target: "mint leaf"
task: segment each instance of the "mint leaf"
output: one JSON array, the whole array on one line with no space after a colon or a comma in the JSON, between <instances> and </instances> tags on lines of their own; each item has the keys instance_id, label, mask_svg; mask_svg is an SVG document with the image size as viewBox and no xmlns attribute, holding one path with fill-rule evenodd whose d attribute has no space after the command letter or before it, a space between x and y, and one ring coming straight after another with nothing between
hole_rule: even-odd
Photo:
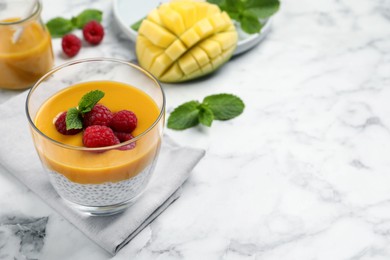
<instances>
[{"instance_id":1,"label":"mint leaf","mask_svg":"<svg viewBox=\"0 0 390 260\"><path fill-rule=\"evenodd\" d=\"M100 23L102 20L102 11L95 9L86 9L77 16L72 18L72 22L75 27L81 29L89 22L93 20L94 20Z\"/></svg>"},{"instance_id":2,"label":"mint leaf","mask_svg":"<svg viewBox=\"0 0 390 260\"><path fill-rule=\"evenodd\" d=\"M230 18L234 20L239 21L240 19L241 14L238 12L230 10L225 11L227 12Z\"/></svg>"},{"instance_id":3,"label":"mint leaf","mask_svg":"<svg viewBox=\"0 0 390 260\"><path fill-rule=\"evenodd\" d=\"M48 21L46 25L50 33L53 38L59 38L70 32L76 28L82 29L85 25L87 23L92 20L95 20L101 23L102 19L102 11L95 9L86 9L77 16L70 19L59 17L54 18Z\"/></svg>"},{"instance_id":4,"label":"mint leaf","mask_svg":"<svg viewBox=\"0 0 390 260\"><path fill-rule=\"evenodd\" d=\"M253 15L261 19L264 19L268 18L278 11L279 7L280 6L271 6L273 7L261 8L253 8L247 9L247 12L253 13Z\"/></svg>"},{"instance_id":5,"label":"mint leaf","mask_svg":"<svg viewBox=\"0 0 390 260\"><path fill-rule=\"evenodd\" d=\"M241 27L243 31L249 34L252 34L260 32L262 25L259 20L256 16L249 12L244 12L243 16L240 20Z\"/></svg>"},{"instance_id":6,"label":"mint leaf","mask_svg":"<svg viewBox=\"0 0 390 260\"><path fill-rule=\"evenodd\" d=\"M197 125L200 123L209 127L212 125L213 120L226 120L231 119L239 115L243 112L245 106L242 100L236 96L231 94L218 94L216 95L212 95L205 97L202 103L195 101L189 101L177 107L170 115L168 119L168 128L176 130L183 130Z\"/></svg>"},{"instance_id":7,"label":"mint leaf","mask_svg":"<svg viewBox=\"0 0 390 260\"><path fill-rule=\"evenodd\" d=\"M253 13L257 16L257 18L265 19L273 15L274 14L279 10L280 4L279 0L248 0L246 4L246 10Z\"/></svg>"},{"instance_id":8,"label":"mint leaf","mask_svg":"<svg viewBox=\"0 0 390 260\"><path fill-rule=\"evenodd\" d=\"M226 1L225 6L223 6L227 11L231 11L240 13L245 10L245 1L239 0L224 0Z\"/></svg>"},{"instance_id":9,"label":"mint leaf","mask_svg":"<svg viewBox=\"0 0 390 260\"><path fill-rule=\"evenodd\" d=\"M219 5L217 6L225 5L225 0L207 0L207 2L210 2L208 3Z\"/></svg>"},{"instance_id":10,"label":"mint leaf","mask_svg":"<svg viewBox=\"0 0 390 260\"><path fill-rule=\"evenodd\" d=\"M244 110L245 106L242 100L236 96L231 94L218 94L216 95L211 95L204 98L203 103L205 105L212 111L215 120L228 120L233 118L241 114Z\"/></svg>"},{"instance_id":11,"label":"mint leaf","mask_svg":"<svg viewBox=\"0 0 390 260\"><path fill-rule=\"evenodd\" d=\"M79 112L83 114L88 112L92 110L92 108L104 97L105 93L99 90L93 90L84 95L81 99L78 105Z\"/></svg>"},{"instance_id":12,"label":"mint leaf","mask_svg":"<svg viewBox=\"0 0 390 260\"><path fill-rule=\"evenodd\" d=\"M71 21L67 19L59 17L57 17L48 21L46 25L50 33L53 38L59 38L72 31L73 30L73 26Z\"/></svg>"},{"instance_id":13,"label":"mint leaf","mask_svg":"<svg viewBox=\"0 0 390 260\"><path fill-rule=\"evenodd\" d=\"M197 101L189 101L177 107L170 115L168 119L168 125L167 123L168 128L178 130L182 130L195 126L199 124L199 107L200 103Z\"/></svg>"},{"instance_id":14,"label":"mint leaf","mask_svg":"<svg viewBox=\"0 0 390 260\"><path fill-rule=\"evenodd\" d=\"M210 127L212 124L213 119L214 121L214 116L212 110L207 107L203 105L202 104L200 109L199 116L199 122L204 125Z\"/></svg>"},{"instance_id":15,"label":"mint leaf","mask_svg":"<svg viewBox=\"0 0 390 260\"><path fill-rule=\"evenodd\" d=\"M66 115L66 128L67 130L76 129L82 129L83 127L82 120L80 116L79 110L76 108L69 108Z\"/></svg>"},{"instance_id":16,"label":"mint leaf","mask_svg":"<svg viewBox=\"0 0 390 260\"><path fill-rule=\"evenodd\" d=\"M206 0L210 3L215 4L222 10L227 12L231 19L235 20L240 23L242 30L247 33L251 34L260 32L262 25L259 20L262 19L263 20L268 18L274 14L279 10L280 4L279 0Z\"/></svg>"}]
</instances>

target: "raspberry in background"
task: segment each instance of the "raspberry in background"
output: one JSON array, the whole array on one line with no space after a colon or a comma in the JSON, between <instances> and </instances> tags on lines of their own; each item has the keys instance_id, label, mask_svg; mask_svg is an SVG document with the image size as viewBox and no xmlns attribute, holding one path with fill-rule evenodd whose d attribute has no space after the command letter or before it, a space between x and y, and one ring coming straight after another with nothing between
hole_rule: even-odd
<instances>
[{"instance_id":1,"label":"raspberry in background","mask_svg":"<svg viewBox=\"0 0 390 260\"><path fill-rule=\"evenodd\" d=\"M61 43L63 51L68 57L73 57L78 54L78 53L80 50L82 45L81 41L76 35L72 34L66 34L62 39L62 43Z\"/></svg>"},{"instance_id":2,"label":"raspberry in background","mask_svg":"<svg viewBox=\"0 0 390 260\"><path fill-rule=\"evenodd\" d=\"M55 122L55 126L58 132L59 132L64 135L74 135L82 131L82 129L73 129L67 130L66 127L66 116L67 112L65 111L66 112L62 112L58 117Z\"/></svg>"},{"instance_id":3,"label":"raspberry in background","mask_svg":"<svg viewBox=\"0 0 390 260\"><path fill-rule=\"evenodd\" d=\"M121 111L114 113L111 122L110 127L115 131L119 132L130 133L136 128L137 124L137 118L135 114L131 111L127 110L121 110Z\"/></svg>"},{"instance_id":4,"label":"raspberry in background","mask_svg":"<svg viewBox=\"0 0 390 260\"><path fill-rule=\"evenodd\" d=\"M114 145L120 143L119 139L117 138L111 128L110 128L106 126L94 125L86 128L83 134L83 142L84 146L91 148L98 147L102 147Z\"/></svg>"},{"instance_id":5,"label":"raspberry in background","mask_svg":"<svg viewBox=\"0 0 390 260\"><path fill-rule=\"evenodd\" d=\"M89 22L84 26L83 31L83 33L84 39L88 42L93 45L97 45L103 40L104 34L104 29L102 25L98 22L94 20Z\"/></svg>"},{"instance_id":6,"label":"raspberry in background","mask_svg":"<svg viewBox=\"0 0 390 260\"><path fill-rule=\"evenodd\" d=\"M83 120L83 124L84 128L89 127L87 126L98 125L109 126L113 117L112 113L108 108L101 104L96 104L92 109L91 111L85 114Z\"/></svg>"}]
</instances>

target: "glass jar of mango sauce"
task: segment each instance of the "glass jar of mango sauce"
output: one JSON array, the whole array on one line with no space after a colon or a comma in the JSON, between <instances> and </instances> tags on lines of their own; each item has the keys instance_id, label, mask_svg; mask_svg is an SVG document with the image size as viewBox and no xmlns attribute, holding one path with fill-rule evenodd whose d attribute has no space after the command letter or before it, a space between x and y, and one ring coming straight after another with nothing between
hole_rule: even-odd
<instances>
[{"instance_id":1,"label":"glass jar of mango sauce","mask_svg":"<svg viewBox=\"0 0 390 260\"><path fill-rule=\"evenodd\" d=\"M50 34L41 19L42 3L38 0L0 0L0 88L5 89L25 89L30 87L41 77L52 68L54 61Z\"/></svg>"}]
</instances>

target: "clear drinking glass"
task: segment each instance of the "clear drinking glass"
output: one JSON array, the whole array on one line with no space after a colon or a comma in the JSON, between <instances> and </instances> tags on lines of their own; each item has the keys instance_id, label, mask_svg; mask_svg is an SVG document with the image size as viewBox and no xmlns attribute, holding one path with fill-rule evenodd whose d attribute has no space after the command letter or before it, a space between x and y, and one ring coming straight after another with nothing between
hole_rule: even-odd
<instances>
[{"instance_id":1,"label":"clear drinking glass","mask_svg":"<svg viewBox=\"0 0 390 260\"><path fill-rule=\"evenodd\" d=\"M35 147L51 183L62 198L71 205L81 211L93 215L111 215L125 210L145 189L151 177L159 153L165 118L165 97L160 83L148 72L138 66L125 61L105 58L97 58L70 62L53 69L41 78L31 89L26 100L26 113L30 126ZM52 138L37 126L39 115L45 115L44 111L52 113L58 113L57 108L61 103L67 104L68 99L73 101L68 104L68 108L76 106L72 92L67 92L71 86L83 84L91 85L102 82L109 87L104 96L111 96L111 104L103 104L109 107L125 97L125 92L135 89L146 95L154 105L156 114L147 124L146 115L142 115L142 111L150 108L151 104L137 100L121 100L127 102L138 102L138 124L142 124L143 116L145 116L144 125L145 130L136 134L133 139L113 146L94 148L88 148L81 146L70 145ZM111 93L113 83L123 84L125 89ZM61 102L49 103L53 96L60 96ZM50 115L47 119L52 125L53 119ZM46 110L39 109L46 106Z\"/></svg>"},{"instance_id":2,"label":"clear drinking glass","mask_svg":"<svg viewBox=\"0 0 390 260\"><path fill-rule=\"evenodd\" d=\"M24 89L32 86L35 82L52 68L54 61L50 34L47 29L41 18L42 5L39 0L0 0L0 88L7 89Z\"/></svg>"}]
</instances>

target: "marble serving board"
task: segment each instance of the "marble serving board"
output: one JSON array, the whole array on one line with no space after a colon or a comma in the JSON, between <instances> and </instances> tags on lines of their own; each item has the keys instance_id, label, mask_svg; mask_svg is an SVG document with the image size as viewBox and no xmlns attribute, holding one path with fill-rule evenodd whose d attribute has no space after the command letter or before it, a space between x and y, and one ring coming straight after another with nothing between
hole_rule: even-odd
<instances>
[{"instance_id":1,"label":"marble serving board","mask_svg":"<svg viewBox=\"0 0 390 260\"><path fill-rule=\"evenodd\" d=\"M181 144L204 148L208 152L184 186L182 196L113 258L91 241L0 167L0 259L191 259L332 260L390 260L390 3L386 0L291 1L285 0L281 4L281 10L273 17L272 29L263 42L250 51L231 60L217 72L206 78L186 83L164 85L167 98L167 114L180 104L190 100L201 100L209 94L232 93L241 97L246 105L244 113L233 121L214 122L212 128L198 127L180 132L166 130L167 134ZM84 44L77 58L96 57L111 57L129 60L135 59L134 44L118 29L111 10L112 2L101 0L43 0L43 20L59 16L70 17L87 8L103 9L106 36L102 44L95 47ZM60 40L56 39L53 43L57 66L68 60L61 53ZM0 104L20 92L0 91ZM1 138L6 138L6 133L0 133Z\"/></svg>"}]
</instances>

